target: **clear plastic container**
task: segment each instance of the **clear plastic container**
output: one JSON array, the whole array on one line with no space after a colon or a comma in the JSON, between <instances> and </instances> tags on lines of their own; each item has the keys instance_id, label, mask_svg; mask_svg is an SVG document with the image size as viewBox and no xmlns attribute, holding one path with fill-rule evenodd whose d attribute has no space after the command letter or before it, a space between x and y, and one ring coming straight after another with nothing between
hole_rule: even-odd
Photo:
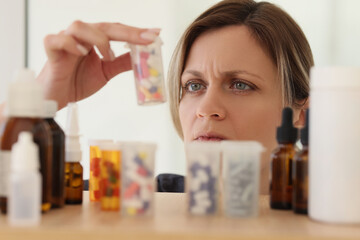
<instances>
[{"instance_id":1,"label":"clear plastic container","mask_svg":"<svg viewBox=\"0 0 360 240\"><path fill-rule=\"evenodd\" d=\"M126 216L152 216L154 207L154 189L155 185L154 174L154 167L156 144L152 143L132 142L125 142L123 145L123 156L121 196L122 214Z\"/></svg>"},{"instance_id":2,"label":"clear plastic container","mask_svg":"<svg viewBox=\"0 0 360 240\"><path fill-rule=\"evenodd\" d=\"M260 162L260 156L263 149L262 145L258 142L254 141L223 141L221 144L223 156L223 204L224 214L229 217L253 217L258 215L259 182Z\"/></svg>"},{"instance_id":3,"label":"clear plastic container","mask_svg":"<svg viewBox=\"0 0 360 240\"><path fill-rule=\"evenodd\" d=\"M165 87L164 80L164 75L161 50L162 41L158 36L155 41L151 44L147 45L140 45L128 44L130 49L132 65L133 70L135 79L137 95L137 101L139 105L150 105L155 104L162 103L166 101Z\"/></svg>"},{"instance_id":4,"label":"clear plastic container","mask_svg":"<svg viewBox=\"0 0 360 240\"><path fill-rule=\"evenodd\" d=\"M187 200L187 207L189 215L197 215L204 216L215 215L219 213L219 197L220 193L219 189L220 177L220 142L191 142L186 144L187 172L186 184Z\"/></svg>"}]
</instances>

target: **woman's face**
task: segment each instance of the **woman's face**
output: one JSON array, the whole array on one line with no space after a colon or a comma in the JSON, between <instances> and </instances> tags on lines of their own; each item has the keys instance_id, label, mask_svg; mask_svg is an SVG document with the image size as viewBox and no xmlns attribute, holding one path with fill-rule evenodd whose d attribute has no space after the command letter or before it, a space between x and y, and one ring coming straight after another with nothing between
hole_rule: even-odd
<instances>
[{"instance_id":1,"label":"woman's face","mask_svg":"<svg viewBox=\"0 0 360 240\"><path fill-rule=\"evenodd\" d=\"M233 25L207 32L198 37L192 46L181 78L182 94L179 110L180 118L185 142L194 141L248 140L258 140L270 151L276 146L275 129L281 123L282 97L280 83L277 79L277 71L276 67L268 55L251 34L246 26Z\"/></svg>"}]
</instances>

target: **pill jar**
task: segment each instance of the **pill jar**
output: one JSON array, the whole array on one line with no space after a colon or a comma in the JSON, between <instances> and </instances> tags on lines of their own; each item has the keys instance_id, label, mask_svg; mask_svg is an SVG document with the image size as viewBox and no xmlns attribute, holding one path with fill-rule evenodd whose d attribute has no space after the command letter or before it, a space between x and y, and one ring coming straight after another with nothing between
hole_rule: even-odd
<instances>
[{"instance_id":1,"label":"pill jar","mask_svg":"<svg viewBox=\"0 0 360 240\"><path fill-rule=\"evenodd\" d=\"M360 223L360 173L359 175L360 164L360 68L342 67L317 67L311 69L310 78L311 82L310 101L310 108L311 112L310 116L309 161L309 216L315 220L333 223Z\"/></svg>"},{"instance_id":2,"label":"pill jar","mask_svg":"<svg viewBox=\"0 0 360 240\"><path fill-rule=\"evenodd\" d=\"M161 48L162 42L160 38L161 37L157 37L154 42L148 45L143 45L127 44L130 49L132 67L133 69L137 94L137 101L139 105L151 105L165 102L166 100L164 81L164 73L163 68Z\"/></svg>"}]
</instances>

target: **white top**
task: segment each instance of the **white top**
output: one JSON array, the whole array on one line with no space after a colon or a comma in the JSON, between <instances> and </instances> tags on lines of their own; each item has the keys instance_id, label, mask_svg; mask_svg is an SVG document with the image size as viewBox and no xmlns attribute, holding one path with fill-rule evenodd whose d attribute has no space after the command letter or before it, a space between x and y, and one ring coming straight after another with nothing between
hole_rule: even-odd
<instances>
[{"instance_id":1,"label":"white top","mask_svg":"<svg viewBox=\"0 0 360 240\"><path fill-rule=\"evenodd\" d=\"M46 118L54 118L58 109L58 103L54 100L46 100L43 102L44 106L44 113L43 117Z\"/></svg>"},{"instance_id":2,"label":"white top","mask_svg":"<svg viewBox=\"0 0 360 240\"><path fill-rule=\"evenodd\" d=\"M68 162L77 162L81 161L82 153L81 149L80 140L78 120L78 116L77 105L76 103L69 103L68 105L68 109L67 122L65 132L66 137L65 142L65 161Z\"/></svg>"},{"instance_id":3,"label":"white top","mask_svg":"<svg viewBox=\"0 0 360 240\"><path fill-rule=\"evenodd\" d=\"M10 85L8 90L7 109L6 113L8 117L42 117L43 105L43 90L41 85L35 81L35 73L28 69L21 69L18 73L14 82L10 83Z\"/></svg>"},{"instance_id":4,"label":"white top","mask_svg":"<svg viewBox=\"0 0 360 240\"><path fill-rule=\"evenodd\" d=\"M39 162L39 153L38 146L33 141L33 135L29 132L24 131L19 134L18 141L12 146L11 159L11 171L17 172L22 171L20 172L33 171L38 171L40 163Z\"/></svg>"}]
</instances>

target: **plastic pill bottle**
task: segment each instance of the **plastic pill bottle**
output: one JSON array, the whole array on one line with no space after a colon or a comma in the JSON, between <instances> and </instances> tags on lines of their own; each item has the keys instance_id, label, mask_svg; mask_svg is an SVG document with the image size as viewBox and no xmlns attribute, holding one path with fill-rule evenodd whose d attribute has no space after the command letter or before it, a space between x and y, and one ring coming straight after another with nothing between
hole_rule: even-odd
<instances>
[{"instance_id":1,"label":"plastic pill bottle","mask_svg":"<svg viewBox=\"0 0 360 240\"><path fill-rule=\"evenodd\" d=\"M309 163L309 216L315 220L333 223L360 223L360 173L359 175L360 164L360 68L344 67L316 67L311 69L310 75L311 85L310 94L311 98L310 105L311 112L310 116Z\"/></svg>"}]
</instances>

